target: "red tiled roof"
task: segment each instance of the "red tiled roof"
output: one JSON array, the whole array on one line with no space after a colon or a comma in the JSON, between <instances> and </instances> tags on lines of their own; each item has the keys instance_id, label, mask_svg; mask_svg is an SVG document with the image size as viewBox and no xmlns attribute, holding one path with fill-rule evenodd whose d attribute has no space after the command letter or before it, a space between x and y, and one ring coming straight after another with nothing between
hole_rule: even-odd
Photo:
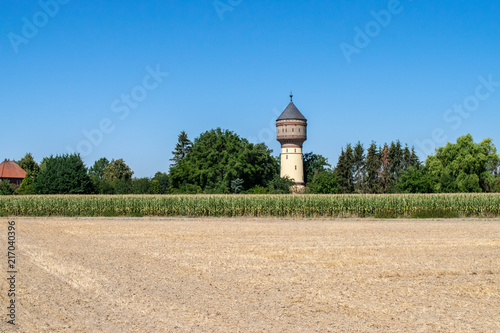
<instances>
[{"instance_id":1,"label":"red tiled roof","mask_svg":"<svg viewBox=\"0 0 500 333\"><path fill-rule=\"evenodd\" d=\"M6 160L0 164L0 178L19 178L24 179L26 173L18 164L13 161L8 161Z\"/></svg>"}]
</instances>

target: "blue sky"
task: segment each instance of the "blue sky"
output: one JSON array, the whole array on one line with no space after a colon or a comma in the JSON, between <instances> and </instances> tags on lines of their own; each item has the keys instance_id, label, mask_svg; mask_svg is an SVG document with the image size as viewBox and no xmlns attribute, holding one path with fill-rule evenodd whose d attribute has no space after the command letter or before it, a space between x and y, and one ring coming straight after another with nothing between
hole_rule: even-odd
<instances>
[{"instance_id":1,"label":"blue sky","mask_svg":"<svg viewBox=\"0 0 500 333\"><path fill-rule=\"evenodd\" d=\"M273 1L226 0L214 1L100 1L58 0L25 1L5 0L0 3L1 114L3 121L1 135L0 158L19 159L30 151L39 163L44 156L79 151L88 166L101 157L123 158L138 177L151 176L157 171L167 171L178 134L184 129L192 140L205 130L218 127L231 130L254 142L264 142L278 155L279 144L274 138L274 121L288 103L290 90L294 92L294 102L308 120L308 137L303 150L325 155L334 166L343 145L360 141L367 147L372 140L380 144L398 139L416 147L422 159L437 146L470 132L477 142L489 136L500 147L500 3L493 1Z\"/></svg>"}]
</instances>

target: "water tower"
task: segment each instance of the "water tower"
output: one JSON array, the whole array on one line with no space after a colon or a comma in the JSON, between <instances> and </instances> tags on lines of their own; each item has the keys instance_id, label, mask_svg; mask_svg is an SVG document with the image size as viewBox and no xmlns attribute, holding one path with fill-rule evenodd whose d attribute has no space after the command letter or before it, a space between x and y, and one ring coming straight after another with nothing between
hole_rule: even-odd
<instances>
[{"instance_id":1,"label":"water tower","mask_svg":"<svg viewBox=\"0 0 500 333\"><path fill-rule=\"evenodd\" d=\"M302 148L303 142L307 140L307 120L296 107L293 102L293 94L291 94L289 104L276 121L277 139L281 145L281 177L287 176L292 179L297 187L302 187L305 185L304 181L303 158Z\"/></svg>"}]
</instances>

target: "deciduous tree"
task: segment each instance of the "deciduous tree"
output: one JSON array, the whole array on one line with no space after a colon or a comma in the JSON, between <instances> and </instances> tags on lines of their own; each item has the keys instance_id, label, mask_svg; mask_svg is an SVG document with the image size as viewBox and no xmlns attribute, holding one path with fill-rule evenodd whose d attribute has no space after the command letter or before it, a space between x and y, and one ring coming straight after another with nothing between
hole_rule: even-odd
<instances>
[{"instance_id":1,"label":"deciduous tree","mask_svg":"<svg viewBox=\"0 0 500 333\"><path fill-rule=\"evenodd\" d=\"M422 166L418 167L414 166L411 166L403 172L396 186L399 192L408 193L433 193L433 182L432 178L428 172L427 168Z\"/></svg>"},{"instance_id":2,"label":"deciduous tree","mask_svg":"<svg viewBox=\"0 0 500 333\"><path fill-rule=\"evenodd\" d=\"M165 194L169 193L170 189L170 179L167 173L157 172L154 176L152 180L153 181L157 181L158 183L159 189L159 193L157 194ZM156 185L151 184L155 187Z\"/></svg>"},{"instance_id":3,"label":"deciduous tree","mask_svg":"<svg viewBox=\"0 0 500 333\"><path fill-rule=\"evenodd\" d=\"M241 138L234 132L218 128L201 134L194 142L191 152L179 161L176 166L171 167L170 172L171 184L173 188L179 189L188 184L198 187L208 193L231 193L231 181L238 179L243 179L242 189L247 190L257 185L264 186L278 173L278 166L275 158L271 157L271 151L263 144L253 144Z\"/></svg>"},{"instance_id":4,"label":"deciduous tree","mask_svg":"<svg viewBox=\"0 0 500 333\"><path fill-rule=\"evenodd\" d=\"M434 189L435 192L492 192L497 190L497 187L493 172L498 166L500 159L493 144L491 139L485 139L479 143L474 143L472 136L468 134L458 138L456 144L448 143L446 146L438 148L435 155L429 156L426 161L426 165L429 169L429 173L433 178L435 184Z\"/></svg>"},{"instance_id":5,"label":"deciduous tree","mask_svg":"<svg viewBox=\"0 0 500 333\"><path fill-rule=\"evenodd\" d=\"M326 194L336 194L340 192L340 187L336 177L335 173L329 170L325 170L318 173L314 175L313 179L310 183L308 187L309 193Z\"/></svg>"},{"instance_id":6,"label":"deciduous tree","mask_svg":"<svg viewBox=\"0 0 500 333\"><path fill-rule=\"evenodd\" d=\"M151 181L149 178L145 177L141 178L136 178L132 179L132 184L131 193L134 194L152 194L152 190Z\"/></svg>"},{"instance_id":7,"label":"deciduous tree","mask_svg":"<svg viewBox=\"0 0 500 333\"><path fill-rule=\"evenodd\" d=\"M294 185L294 181L287 176L285 177L280 177L277 173L274 177L268 184L269 193L276 194L287 194L291 193L291 190Z\"/></svg>"},{"instance_id":8,"label":"deciduous tree","mask_svg":"<svg viewBox=\"0 0 500 333\"><path fill-rule=\"evenodd\" d=\"M17 162L17 163L24 171L29 172L30 172L33 177L36 177L39 171L39 166L37 162L34 159L31 153L27 153L22 159Z\"/></svg>"},{"instance_id":9,"label":"deciduous tree","mask_svg":"<svg viewBox=\"0 0 500 333\"><path fill-rule=\"evenodd\" d=\"M127 181L131 180L133 173L134 173L129 166L125 163L123 159L113 160L103 169L103 179L112 182L118 180L122 180Z\"/></svg>"},{"instance_id":10,"label":"deciduous tree","mask_svg":"<svg viewBox=\"0 0 500 333\"><path fill-rule=\"evenodd\" d=\"M9 180L0 180L0 195L10 195L14 193L14 191L13 191L10 183Z\"/></svg>"},{"instance_id":11,"label":"deciduous tree","mask_svg":"<svg viewBox=\"0 0 500 333\"><path fill-rule=\"evenodd\" d=\"M315 154L312 152L304 154L303 160L304 172L304 179L306 184L312 181L314 175L326 170L332 166L328 163L328 159L319 154Z\"/></svg>"},{"instance_id":12,"label":"deciduous tree","mask_svg":"<svg viewBox=\"0 0 500 333\"><path fill-rule=\"evenodd\" d=\"M104 170L110 163L108 159L104 157L103 157L98 160L94 162L93 166L89 168L89 175L96 177L98 179L102 179L104 174Z\"/></svg>"}]
</instances>

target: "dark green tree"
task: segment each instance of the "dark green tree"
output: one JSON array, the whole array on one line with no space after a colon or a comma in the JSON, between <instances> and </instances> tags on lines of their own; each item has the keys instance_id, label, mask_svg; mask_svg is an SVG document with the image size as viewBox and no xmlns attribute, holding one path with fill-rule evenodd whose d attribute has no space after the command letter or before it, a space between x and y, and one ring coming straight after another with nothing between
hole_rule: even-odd
<instances>
[{"instance_id":1,"label":"dark green tree","mask_svg":"<svg viewBox=\"0 0 500 333\"><path fill-rule=\"evenodd\" d=\"M96 193L105 194L110 194L114 193L113 187L110 181L103 179L104 169L108 166L110 162L107 158L104 157L94 162L93 166L88 169L88 173L94 185Z\"/></svg>"},{"instance_id":2,"label":"dark green tree","mask_svg":"<svg viewBox=\"0 0 500 333\"><path fill-rule=\"evenodd\" d=\"M174 158L170 159L170 160L174 162L174 163L170 165L173 167L177 166L182 159L183 159L191 152L193 143L188 139L188 134L184 131L183 131L179 134L178 138L178 142L175 147L174 151L172 151L173 157Z\"/></svg>"},{"instance_id":3,"label":"dark green tree","mask_svg":"<svg viewBox=\"0 0 500 333\"><path fill-rule=\"evenodd\" d=\"M280 176L276 174L272 180L268 182L268 193L277 194L287 194L291 193L291 190L294 185L295 184L293 180L288 177L280 177Z\"/></svg>"},{"instance_id":4,"label":"dark green tree","mask_svg":"<svg viewBox=\"0 0 500 333\"><path fill-rule=\"evenodd\" d=\"M328 163L328 159L319 154L315 154L312 152L304 154L303 158L304 174L304 179L306 184L312 181L314 175L321 172L326 170L332 166Z\"/></svg>"},{"instance_id":5,"label":"dark green tree","mask_svg":"<svg viewBox=\"0 0 500 333\"><path fill-rule=\"evenodd\" d=\"M114 194L121 194L119 195L127 194L131 194L132 192L132 179L122 179L120 180L118 179L111 182L111 186Z\"/></svg>"},{"instance_id":6,"label":"dark green tree","mask_svg":"<svg viewBox=\"0 0 500 333\"><path fill-rule=\"evenodd\" d=\"M403 150L403 154L402 169L405 170L410 169L408 168L413 167L417 168L420 167L421 164L417 155L416 155L414 147L412 147L410 151L409 147L406 144Z\"/></svg>"},{"instance_id":7,"label":"dark green tree","mask_svg":"<svg viewBox=\"0 0 500 333\"><path fill-rule=\"evenodd\" d=\"M421 163L415 151L414 147L412 147L409 161L410 161L410 166L417 167L418 167L422 164Z\"/></svg>"},{"instance_id":8,"label":"dark green tree","mask_svg":"<svg viewBox=\"0 0 500 333\"><path fill-rule=\"evenodd\" d=\"M169 193L170 189L170 181L169 177L167 173L157 172L153 178L152 181L157 181L159 186L159 193L156 194L165 194Z\"/></svg>"},{"instance_id":9,"label":"dark green tree","mask_svg":"<svg viewBox=\"0 0 500 333\"><path fill-rule=\"evenodd\" d=\"M79 154L67 154L60 156L51 156L44 159L38 175L34 180L34 192L38 194L89 194L94 192L93 184L87 173L87 170Z\"/></svg>"},{"instance_id":10,"label":"dark green tree","mask_svg":"<svg viewBox=\"0 0 500 333\"><path fill-rule=\"evenodd\" d=\"M325 170L318 173L314 175L313 179L310 183L308 187L308 193L327 194L336 194L340 192L340 187L334 172L329 170Z\"/></svg>"},{"instance_id":11,"label":"dark green tree","mask_svg":"<svg viewBox=\"0 0 500 333\"><path fill-rule=\"evenodd\" d=\"M115 190L116 184L120 181L113 181L115 182L108 181L104 179L99 179L95 181L93 180L94 185L96 186L95 189L96 193L101 194L116 194L116 188Z\"/></svg>"},{"instance_id":12,"label":"dark green tree","mask_svg":"<svg viewBox=\"0 0 500 333\"><path fill-rule=\"evenodd\" d=\"M14 192L9 181L10 180L0 180L0 195L10 195L14 193Z\"/></svg>"},{"instance_id":13,"label":"dark green tree","mask_svg":"<svg viewBox=\"0 0 500 333\"><path fill-rule=\"evenodd\" d=\"M104 157L103 157L96 161L95 161L92 167L90 167L88 172L90 176L96 177L98 179L102 179L104 175L104 170L110 163L108 159Z\"/></svg>"},{"instance_id":14,"label":"dark green tree","mask_svg":"<svg viewBox=\"0 0 500 333\"><path fill-rule=\"evenodd\" d=\"M353 152L354 184L354 191L357 193L362 193L365 191L364 187L365 183L364 178L364 170L365 158L363 145L359 141L354 148Z\"/></svg>"},{"instance_id":15,"label":"dark green tree","mask_svg":"<svg viewBox=\"0 0 500 333\"><path fill-rule=\"evenodd\" d=\"M207 193L231 193L231 181L238 179L243 179L243 190L247 190L257 185L264 186L278 173L278 165L275 158L271 157L271 151L263 144L253 144L241 138L233 132L218 128L201 134L194 142L191 152L170 169L170 179L172 187L180 190L189 184L200 188Z\"/></svg>"},{"instance_id":16,"label":"dark green tree","mask_svg":"<svg viewBox=\"0 0 500 333\"><path fill-rule=\"evenodd\" d=\"M395 142L391 142L388 151L389 159L390 163L388 168L389 170L389 186L396 184L400 176L404 169L404 151L401 144L399 140Z\"/></svg>"},{"instance_id":17,"label":"dark green tree","mask_svg":"<svg viewBox=\"0 0 500 333\"><path fill-rule=\"evenodd\" d=\"M17 163L24 171L29 172L30 172L33 177L36 177L39 171L39 166L37 162L34 159L31 153L27 153L22 159L17 162Z\"/></svg>"},{"instance_id":18,"label":"dark green tree","mask_svg":"<svg viewBox=\"0 0 500 333\"><path fill-rule=\"evenodd\" d=\"M144 178L136 178L132 179L132 189L131 193L134 194L152 194L151 180L146 177L142 177Z\"/></svg>"},{"instance_id":19,"label":"dark green tree","mask_svg":"<svg viewBox=\"0 0 500 333\"><path fill-rule=\"evenodd\" d=\"M235 163L234 167L237 177L243 180L242 186L244 191L258 185L265 186L270 181L275 178L273 177L279 174L280 170L279 166L278 159L271 155L272 151L264 143L252 144L242 137L241 142L244 148L235 157L237 162ZM232 177L231 181L236 178Z\"/></svg>"},{"instance_id":20,"label":"dark green tree","mask_svg":"<svg viewBox=\"0 0 500 333\"><path fill-rule=\"evenodd\" d=\"M425 167L411 166L403 172L396 186L399 192L408 193L433 193L433 182L432 178Z\"/></svg>"},{"instance_id":21,"label":"dark green tree","mask_svg":"<svg viewBox=\"0 0 500 333\"><path fill-rule=\"evenodd\" d=\"M250 194L268 194L270 191L270 189L259 185L256 185L256 186L252 188L245 192L245 193Z\"/></svg>"},{"instance_id":22,"label":"dark green tree","mask_svg":"<svg viewBox=\"0 0 500 333\"><path fill-rule=\"evenodd\" d=\"M339 157L337 165L334 171L339 184L341 193L354 193L354 161L353 150L351 144L347 144L345 152L343 148Z\"/></svg>"},{"instance_id":23,"label":"dark green tree","mask_svg":"<svg viewBox=\"0 0 500 333\"><path fill-rule=\"evenodd\" d=\"M365 193L379 193L380 191L379 172L381 163L380 156L376 143L373 140L369 148L368 148L364 166L364 189Z\"/></svg>"}]
</instances>

